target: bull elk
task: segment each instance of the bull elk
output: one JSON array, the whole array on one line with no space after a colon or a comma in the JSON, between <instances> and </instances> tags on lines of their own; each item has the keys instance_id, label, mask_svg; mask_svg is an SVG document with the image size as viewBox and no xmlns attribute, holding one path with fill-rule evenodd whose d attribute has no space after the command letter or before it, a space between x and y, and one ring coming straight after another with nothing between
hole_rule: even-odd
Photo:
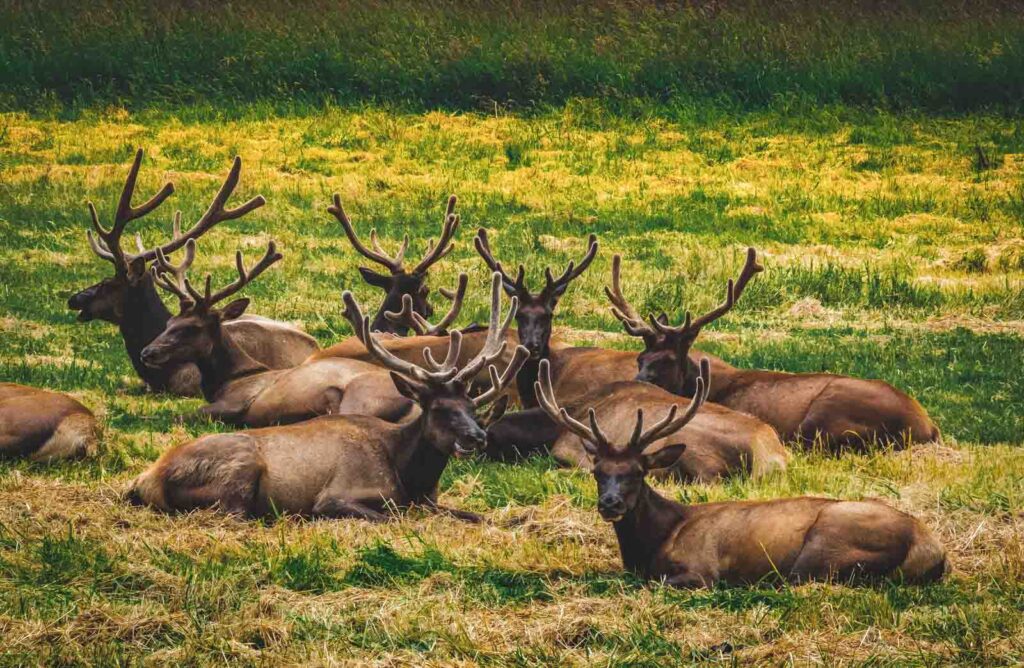
<instances>
[{"instance_id":1,"label":"bull elk","mask_svg":"<svg viewBox=\"0 0 1024 668\"><path fill-rule=\"evenodd\" d=\"M714 368L715 381L709 396L710 401L756 416L773 426L784 440L810 445L818 441L834 449L863 447L867 444L878 443L900 448L913 441L939 440L940 432L917 401L883 381L860 379L826 373L791 373L775 371L739 369L720 361ZM691 347L702 328L726 314L733 308L750 279L763 270L753 248L749 248L744 266L738 278L728 280L725 301L701 317L694 318L687 311L680 325L671 325L665 314L643 320L622 294L620 282L620 257L613 258L612 286L606 289L615 316L621 321L626 332L643 340L645 349L636 357L638 368L637 379L655 384L675 394L691 397L696 379L696 365L690 357Z\"/></svg>"},{"instance_id":2,"label":"bull elk","mask_svg":"<svg viewBox=\"0 0 1024 668\"><path fill-rule=\"evenodd\" d=\"M222 308L215 308L216 304L235 294L282 258L272 240L263 258L250 269L246 269L241 252L236 253L237 278L226 287L213 292L209 274L202 292L193 287L186 274L195 257L196 241L188 240L182 264L175 266L160 251L152 271L157 284L179 298L181 312L169 320L167 328L141 352L143 364L158 366L187 362L195 363L200 370L202 394L209 403L200 410L202 414L234 425L257 426L291 423L327 414L346 413L374 415L388 420L398 421L410 418L415 412L415 405L396 391L386 372L378 366L357 360L333 358L282 370L272 370L242 350L225 324L240 317L249 305L248 298L235 299Z\"/></svg>"},{"instance_id":3,"label":"bull elk","mask_svg":"<svg viewBox=\"0 0 1024 668\"><path fill-rule=\"evenodd\" d=\"M371 229L369 237L371 248L367 248L359 239L344 209L339 195L334 193L333 204L327 209L340 223L348 239L358 253L389 270L389 275L377 273L366 267L358 267L364 281L385 291L386 296L371 324L372 330L405 336L409 327L403 322L385 318L385 311L398 312L407 296L412 302L412 310L422 317L432 317L433 310L428 301L429 289L426 283L428 272L431 266L451 252L455 245L451 242L459 225L459 216L454 212L457 199L454 195L449 197L440 235L437 244L430 240L425 255L411 270L405 268L404 259L410 240L407 234L395 255L388 255L380 246L375 229Z\"/></svg>"},{"instance_id":4,"label":"bull elk","mask_svg":"<svg viewBox=\"0 0 1024 668\"><path fill-rule=\"evenodd\" d=\"M44 462L59 459L77 458L93 454L96 446L97 423L91 411L76 400L64 394L12 383L0 383L0 458L26 457L31 460Z\"/></svg>"},{"instance_id":5,"label":"bull elk","mask_svg":"<svg viewBox=\"0 0 1024 668\"><path fill-rule=\"evenodd\" d=\"M656 423L645 429L645 412L638 408L628 437L613 437L599 425L595 409L590 408L586 425L558 405L546 368L541 371L535 390L541 406L551 418L579 437L594 460L593 474L597 483L597 508L602 519L613 524L625 568L643 578L659 580L676 587L710 587L719 582L732 585L757 582L778 575L790 581L895 576L911 582L929 582L943 577L947 557L940 543L919 520L878 501L848 501L807 497L747 502L726 502L686 505L662 497L645 482L648 473L671 465L688 447L683 441L653 450L651 446L684 427L695 416L709 389L706 364L694 378L690 406L680 415L672 405Z\"/></svg>"},{"instance_id":6,"label":"bull elk","mask_svg":"<svg viewBox=\"0 0 1024 668\"><path fill-rule=\"evenodd\" d=\"M490 270L500 274L505 292L519 300L520 307L516 316L518 341L530 351L530 358L517 379L517 387L520 400L524 407L536 406L533 389L539 361L552 356L553 351L563 349L562 345L552 348L552 326L554 314L559 301L572 281L584 273L596 257L598 246L596 235L589 235L587 251L579 262L570 261L564 271L556 278L549 267L544 268L545 286L538 292L532 292L525 282L525 267L521 263L514 278L506 272L491 250L486 230L480 227L474 241L475 248Z\"/></svg>"},{"instance_id":7,"label":"bull elk","mask_svg":"<svg viewBox=\"0 0 1024 668\"><path fill-rule=\"evenodd\" d=\"M113 265L114 275L78 292L69 298L67 307L78 312L78 321L104 320L119 327L129 358L138 375L150 389L180 395L196 395L200 394L198 369L191 363L164 367L150 367L142 362L141 353L166 327L172 315L161 300L148 270L158 251L169 254L183 247L189 240L198 238L218 223L239 218L262 206L266 202L260 195L235 208L225 209L226 204L239 180L242 161L236 158L228 176L207 210L191 228L182 233L180 211L175 214L171 241L155 248L147 248L136 234L136 252L129 252L121 246L121 238L128 223L145 216L160 206L174 191L173 183L167 183L151 198L139 206L131 206L144 152L139 148L122 191L111 228L107 230L101 224L94 204L88 204L95 235L88 233L89 246L96 255ZM256 316L246 316L227 324L239 346L254 358L273 369L287 368L297 365L319 347L314 338L287 324Z\"/></svg>"},{"instance_id":8,"label":"bull elk","mask_svg":"<svg viewBox=\"0 0 1024 668\"><path fill-rule=\"evenodd\" d=\"M512 379L528 354L520 347L500 375L494 365L507 345L504 334L516 309L514 299L504 324L500 322L500 288L493 283L489 336L479 354L463 366L457 365L462 334L453 331L448 352L439 363L429 352L424 352L425 367L402 360L381 347L371 333L371 325L350 293L344 293L345 315L362 341L388 370L395 387L419 407L419 417L399 426L370 416L332 415L293 425L206 436L170 450L131 484L128 500L170 512L212 507L252 517L280 513L336 518L351 517L375 521L385 520L390 509L419 505L441 510L436 504L437 484L451 456L467 455L483 446L485 435L474 416L477 410L495 399ZM468 394L470 381L484 368L494 384L489 391L472 399ZM480 519L469 513L447 510L466 520Z\"/></svg>"}]
</instances>

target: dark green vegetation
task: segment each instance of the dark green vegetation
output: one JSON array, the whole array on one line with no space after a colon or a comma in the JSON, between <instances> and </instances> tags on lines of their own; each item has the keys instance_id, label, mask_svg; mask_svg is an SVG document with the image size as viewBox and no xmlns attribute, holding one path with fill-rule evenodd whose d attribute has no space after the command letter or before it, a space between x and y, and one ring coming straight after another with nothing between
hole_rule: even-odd
<instances>
[{"instance_id":1,"label":"dark green vegetation","mask_svg":"<svg viewBox=\"0 0 1024 668\"><path fill-rule=\"evenodd\" d=\"M524 108L582 97L610 100L625 111L654 102L670 114L699 103L748 108L770 105L780 108L833 103L956 111L995 108L1018 111L1024 98L1024 13L1019 2L994 0L966 3L950 1L728 1L720 3L527 1L356 2L348 1L214 3L89 0L69 4L47 0L9 0L0 6L0 98L6 106L27 104L40 109L96 103L125 104L133 108L197 103L210 107L261 100L281 110L332 102L388 102L403 107L493 110L496 105ZM518 154L514 145L507 148L512 162Z\"/></svg>"}]
</instances>

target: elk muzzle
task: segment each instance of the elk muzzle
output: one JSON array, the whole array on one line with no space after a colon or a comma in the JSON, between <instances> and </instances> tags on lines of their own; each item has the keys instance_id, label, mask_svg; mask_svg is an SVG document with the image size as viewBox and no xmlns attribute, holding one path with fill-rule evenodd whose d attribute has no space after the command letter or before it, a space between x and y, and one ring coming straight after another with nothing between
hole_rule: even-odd
<instances>
[{"instance_id":1,"label":"elk muzzle","mask_svg":"<svg viewBox=\"0 0 1024 668\"><path fill-rule=\"evenodd\" d=\"M143 349L140 355L141 360L146 367L154 368L158 368L170 362L171 356L171 346L155 341Z\"/></svg>"},{"instance_id":2,"label":"elk muzzle","mask_svg":"<svg viewBox=\"0 0 1024 668\"><path fill-rule=\"evenodd\" d=\"M621 494L616 491L602 493L599 497L597 505L599 513L604 520L611 522L615 522L621 520L628 510L625 500Z\"/></svg>"},{"instance_id":3,"label":"elk muzzle","mask_svg":"<svg viewBox=\"0 0 1024 668\"><path fill-rule=\"evenodd\" d=\"M91 286L78 292L68 298L67 305L70 310L78 311L77 320L81 322L87 322L92 320L96 317L91 311L90 306L91 302L95 298L96 290L95 286Z\"/></svg>"}]
</instances>

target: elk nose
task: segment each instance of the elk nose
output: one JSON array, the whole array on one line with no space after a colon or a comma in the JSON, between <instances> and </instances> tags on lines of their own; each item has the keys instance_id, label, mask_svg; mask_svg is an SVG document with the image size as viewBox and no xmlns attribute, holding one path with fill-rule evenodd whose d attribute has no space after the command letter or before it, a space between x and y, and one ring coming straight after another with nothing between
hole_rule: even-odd
<instances>
[{"instance_id":1,"label":"elk nose","mask_svg":"<svg viewBox=\"0 0 1024 668\"><path fill-rule=\"evenodd\" d=\"M606 518L613 519L619 518L626 513L626 505L624 500L621 496L615 495L603 495L598 500L598 509L601 515Z\"/></svg>"},{"instance_id":2,"label":"elk nose","mask_svg":"<svg viewBox=\"0 0 1024 668\"><path fill-rule=\"evenodd\" d=\"M143 363L147 366L153 367L159 365L159 353L150 346L148 346L142 350L140 357Z\"/></svg>"}]
</instances>

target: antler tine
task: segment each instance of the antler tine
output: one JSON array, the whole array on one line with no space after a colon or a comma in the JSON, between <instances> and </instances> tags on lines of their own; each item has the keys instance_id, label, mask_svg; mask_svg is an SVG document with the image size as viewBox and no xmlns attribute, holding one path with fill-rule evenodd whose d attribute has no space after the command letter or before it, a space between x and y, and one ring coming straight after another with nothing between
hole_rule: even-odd
<instances>
[{"instance_id":1,"label":"antler tine","mask_svg":"<svg viewBox=\"0 0 1024 668\"><path fill-rule=\"evenodd\" d=\"M542 359L539 366L538 378L534 385L534 389L539 405L551 419L560 424L583 440L592 444L602 451L607 452L609 445L603 434L594 431L593 428L596 424L596 415L592 407L589 412L591 426L589 427L569 415L567 410L559 406L555 397L550 372L550 362L546 359Z\"/></svg>"},{"instance_id":2,"label":"antler tine","mask_svg":"<svg viewBox=\"0 0 1024 668\"><path fill-rule=\"evenodd\" d=\"M567 267L561 275L554 280L550 267L545 268L546 285L544 291L550 293L556 291L560 288L564 288L568 283L574 280L578 277L587 269L594 259L598 250L598 242L595 234L590 234L588 240L588 249L585 255L580 261L578 265L573 261L570 261Z\"/></svg>"},{"instance_id":3,"label":"antler tine","mask_svg":"<svg viewBox=\"0 0 1024 668\"><path fill-rule=\"evenodd\" d=\"M456 373L455 369L428 371L412 363L399 358L380 346L370 331L370 319L364 315L351 292L346 290L341 297L345 306L343 315L352 325L355 335L363 344L371 355L387 368L402 374L424 382L432 380L442 382L452 379ZM453 339L449 349L449 358L454 347L456 359L461 341L461 334L453 331Z\"/></svg>"},{"instance_id":4,"label":"antler tine","mask_svg":"<svg viewBox=\"0 0 1024 668\"><path fill-rule=\"evenodd\" d=\"M724 302L707 313L695 319L689 327L699 329L722 316L731 310L742 293L750 279L755 275L763 271L764 267L757 262L756 251L753 247L747 249L747 258L739 277L734 281L729 279L727 285L726 298Z\"/></svg>"},{"instance_id":5,"label":"antler tine","mask_svg":"<svg viewBox=\"0 0 1024 668\"><path fill-rule=\"evenodd\" d=\"M502 392L515 378L522 367L529 358L530 352L525 346L519 345L516 349L512 358L503 373L499 377L496 366L492 364L488 366L488 372L490 377L491 387L485 392L473 399L474 406L479 407L492 401L499 396Z\"/></svg>"},{"instance_id":6,"label":"antler tine","mask_svg":"<svg viewBox=\"0 0 1024 668\"><path fill-rule=\"evenodd\" d=\"M190 239L185 248L185 256L180 264L176 266L171 264L161 249L156 248L156 260L151 270L155 281L164 289L178 296L182 307L197 304L202 296L192 288L187 279L187 272L194 261L196 253L196 243L195 239ZM175 277L173 282L168 279L167 275Z\"/></svg>"},{"instance_id":7,"label":"antler tine","mask_svg":"<svg viewBox=\"0 0 1024 668\"><path fill-rule=\"evenodd\" d=\"M446 333L448 327L457 317L462 308L468 283L468 276L463 272L459 277L458 283L454 293L449 293L453 303L444 317L436 325L431 325L424 317L413 310L412 297L407 294L402 296L402 309L398 313L385 311L384 315L389 321L399 324L403 324L413 329L419 335L426 335L437 336Z\"/></svg>"},{"instance_id":8,"label":"antler tine","mask_svg":"<svg viewBox=\"0 0 1024 668\"><path fill-rule=\"evenodd\" d=\"M621 321L627 333L633 336L645 336L655 334L654 330L644 323L642 319L621 292L620 278L621 266L621 255L615 254L612 261L612 285L604 287L605 293L612 305L611 310L614 316Z\"/></svg>"},{"instance_id":9,"label":"antler tine","mask_svg":"<svg viewBox=\"0 0 1024 668\"><path fill-rule=\"evenodd\" d=\"M507 273L502 266L494 257L490 248L486 230L480 227L474 240L474 245L478 253L492 272L497 272L501 275L502 283L506 290L511 293L523 291L527 291L527 287L525 284L525 267L520 263L516 278L513 280Z\"/></svg>"},{"instance_id":10,"label":"antler tine","mask_svg":"<svg viewBox=\"0 0 1024 668\"><path fill-rule=\"evenodd\" d=\"M710 390L710 363L707 357L700 360L700 369L692 399L685 412L677 417L678 406L673 404L665 416L648 430L641 432L643 417L642 410L638 410L638 422L632 437L628 443L627 449L633 452L639 453L652 443L668 436L682 428L691 421L706 400Z\"/></svg>"},{"instance_id":11,"label":"antler tine","mask_svg":"<svg viewBox=\"0 0 1024 668\"><path fill-rule=\"evenodd\" d=\"M258 195L235 208L225 209L225 205L239 182L242 162L236 155L229 173L206 211L192 227L182 234L180 221L182 213L176 212L171 241L159 247L166 254L173 252L185 245L191 239L197 239L219 223L240 218L265 205L266 201L262 195ZM146 250L140 246L140 253L135 256L150 260L156 256L156 249Z\"/></svg>"},{"instance_id":12,"label":"antler tine","mask_svg":"<svg viewBox=\"0 0 1024 668\"><path fill-rule=\"evenodd\" d=\"M399 312L388 311L384 311L384 317L390 322L408 327L420 335L424 334L429 323L424 326L421 321L423 321L422 316L419 317L413 310L412 296L406 294L402 296L402 307Z\"/></svg>"},{"instance_id":13,"label":"antler tine","mask_svg":"<svg viewBox=\"0 0 1024 668\"><path fill-rule=\"evenodd\" d=\"M456 232L460 223L460 217L454 211L457 200L456 195L451 195L448 200L445 216L440 237L436 245L432 241L428 242L428 246L426 254L414 268L411 273L421 274L427 271L431 266L454 250L454 243L450 243Z\"/></svg>"},{"instance_id":14,"label":"antler tine","mask_svg":"<svg viewBox=\"0 0 1024 668\"><path fill-rule=\"evenodd\" d=\"M216 303L236 293L255 279L271 266L283 258L282 254L277 251L275 242L270 239L264 256L250 269L246 271L242 251L236 251L236 267L239 277L229 285L211 295L209 277L207 277L206 296L209 305Z\"/></svg>"},{"instance_id":15,"label":"antler tine","mask_svg":"<svg viewBox=\"0 0 1024 668\"><path fill-rule=\"evenodd\" d=\"M476 357L466 364L457 376L458 380L472 379L482 369L491 364L503 354L507 346L505 335L518 309L519 301L516 296L511 297L509 310L504 321L500 321L502 275L495 271L492 275L491 302L491 309L488 333L483 347Z\"/></svg>"},{"instance_id":16,"label":"antler tine","mask_svg":"<svg viewBox=\"0 0 1024 668\"><path fill-rule=\"evenodd\" d=\"M144 153L140 147L137 151L118 202L112 227L108 230L101 225L95 207L91 201L88 205L92 225L99 239L95 239L88 233L90 246L97 255L122 267L127 267L129 257L120 246L120 240L126 226L131 221L147 215L163 203L175 190L172 182L165 183L159 191L143 204L137 207L131 205Z\"/></svg>"},{"instance_id":17,"label":"antler tine","mask_svg":"<svg viewBox=\"0 0 1024 668\"><path fill-rule=\"evenodd\" d=\"M393 258L386 255L380 248L376 241L376 233L374 229L371 233L371 244L376 247L377 251L369 249L359 241L351 222L344 209L339 194L335 193L333 197L333 205L327 209L341 224L348 239L357 252L369 259L387 268L394 274L402 272L402 261L407 243L403 243L399 255Z\"/></svg>"}]
</instances>

